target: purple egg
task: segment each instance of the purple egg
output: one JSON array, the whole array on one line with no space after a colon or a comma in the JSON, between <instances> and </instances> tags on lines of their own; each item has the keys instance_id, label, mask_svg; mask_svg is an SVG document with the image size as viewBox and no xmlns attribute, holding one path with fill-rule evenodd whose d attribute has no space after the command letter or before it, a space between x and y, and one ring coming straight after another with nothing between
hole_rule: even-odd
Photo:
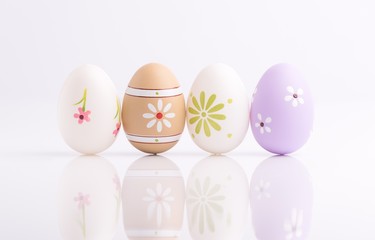
<instances>
[{"instance_id":1,"label":"purple egg","mask_svg":"<svg viewBox=\"0 0 375 240\"><path fill-rule=\"evenodd\" d=\"M294 67L288 64L282 63L273 66L266 71L260 80L254 92L250 114L250 122L253 134L257 142L265 149L273 153L280 154L287 154L295 151L302 147L307 141L313 128L313 115L314 115L312 98L309 87L300 72Z\"/></svg>"},{"instance_id":2,"label":"purple egg","mask_svg":"<svg viewBox=\"0 0 375 240\"><path fill-rule=\"evenodd\" d=\"M253 229L258 240L304 240L309 238L309 233L311 224L313 201L313 189L309 174L304 165L297 160L288 156L275 156L263 161L255 170L251 180L250 189L250 201Z\"/></svg>"}]
</instances>

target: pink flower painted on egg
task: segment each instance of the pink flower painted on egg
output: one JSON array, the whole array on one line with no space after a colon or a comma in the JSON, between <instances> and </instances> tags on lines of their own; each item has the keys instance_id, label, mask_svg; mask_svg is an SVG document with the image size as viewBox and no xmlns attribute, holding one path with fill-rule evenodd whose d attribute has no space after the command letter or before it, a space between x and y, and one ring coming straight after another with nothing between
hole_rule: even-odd
<instances>
[{"instance_id":1,"label":"pink flower painted on egg","mask_svg":"<svg viewBox=\"0 0 375 240\"><path fill-rule=\"evenodd\" d=\"M78 202L78 207L79 209L83 209L84 207L89 205L90 203L89 194L87 194L85 195L80 192L79 192L77 197L74 198L74 201Z\"/></svg>"},{"instance_id":2,"label":"pink flower painted on egg","mask_svg":"<svg viewBox=\"0 0 375 240\"><path fill-rule=\"evenodd\" d=\"M116 129L113 132L114 137L118 137L117 136L120 130L121 124L120 112L121 110L119 101L117 97L116 98L116 103L117 107L115 117L114 115L114 119L118 118L118 121L116 125Z\"/></svg>"},{"instance_id":3,"label":"pink flower painted on egg","mask_svg":"<svg viewBox=\"0 0 375 240\"><path fill-rule=\"evenodd\" d=\"M117 123L116 126L116 128L113 132L114 136L116 137L118 134L120 130L121 124L122 123Z\"/></svg>"},{"instance_id":4,"label":"pink flower painted on egg","mask_svg":"<svg viewBox=\"0 0 375 240\"><path fill-rule=\"evenodd\" d=\"M89 114L91 114L91 111L87 110L86 112L86 102L87 94L87 90L85 87L82 99L78 102L74 104L74 106L82 104L82 105L83 106L78 108L78 113L75 113L73 117L78 119L78 123L81 124L85 121L88 122L90 121Z\"/></svg>"},{"instance_id":5,"label":"pink flower painted on egg","mask_svg":"<svg viewBox=\"0 0 375 240\"><path fill-rule=\"evenodd\" d=\"M91 111L87 110L88 111L84 111L83 108L79 107L78 109L78 113L75 113L73 117L78 119L78 123L81 124L85 121L88 122L90 121L89 114L91 114Z\"/></svg>"},{"instance_id":6,"label":"pink flower painted on egg","mask_svg":"<svg viewBox=\"0 0 375 240\"><path fill-rule=\"evenodd\" d=\"M88 194L85 195L80 192L79 192L77 197L75 197L73 201L78 202L78 208L82 215L82 219L80 222L81 229L83 236L84 239L86 239L86 206L90 205L90 195Z\"/></svg>"},{"instance_id":7,"label":"pink flower painted on egg","mask_svg":"<svg viewBox=\"0 0 375 240\"><path fill-rule=\"evenodd\" d=\"M117 191L120 191L121 189L121 184L119 179L117 175L113 176L112 180L114 184Z\"/></svg>"}]
</instances>

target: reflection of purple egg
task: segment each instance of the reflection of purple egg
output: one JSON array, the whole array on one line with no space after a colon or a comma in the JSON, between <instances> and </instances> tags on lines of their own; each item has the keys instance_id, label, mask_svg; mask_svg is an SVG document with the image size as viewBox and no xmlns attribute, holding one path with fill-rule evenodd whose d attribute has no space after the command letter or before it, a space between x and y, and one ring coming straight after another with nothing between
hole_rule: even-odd
<instances>
[{"instance_id":1,"label":"reflection of purple egg","mask_svg":"<svg viewBox=\"0 0 375 240\"><path fill-rule=\"evenodd\" d=\"M255 138L260 145L267 150L273 153L280 154L287 154L296 151L305 144L309 137L312 130L313 122L313 105L310 90L306 82L298 70L289 64L277 64L267 70L260 80L254 93L250 114L250 119L252 131Z\"/></svg>"},{"instance_id":2,"label":"reflection of purple egg","mask_svg":"<svg viewBox=\"0 0 375 240\"><path fill-rule=\"evenodd\" d=\"M296 239L303 240L308 238L311 222L311 216L313 201L313 190L309 174L305 167L296 159L286 156L276 156L265 160L257 167L253 174L250 186L250 202L254 231L258 240L289 240Z\"/></svg>"}]
</instances>

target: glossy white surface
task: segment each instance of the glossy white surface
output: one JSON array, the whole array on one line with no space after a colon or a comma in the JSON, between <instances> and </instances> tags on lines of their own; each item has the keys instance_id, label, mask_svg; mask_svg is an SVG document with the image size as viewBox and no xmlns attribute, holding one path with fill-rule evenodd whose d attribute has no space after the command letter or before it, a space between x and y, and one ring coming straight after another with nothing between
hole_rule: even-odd
<instances>
[{"instance_id":1,"label":"glossy white surface","mask_svg":"<svg viewBox=\"0 0 375 240\"><path fill-rule=\"evenodd\" d=\"M368 127L367 131L358 131L354 124L358 120L355 116L365 114L365 110L349 104L344 106L318 106L317 111L317 116L314 136L310 140L306 146L292 156L302 163L311 176L314 194L311 226L310 239L373 239L374 234L372 228L375 217L375 194L374 189L375 175L373 174L374 160L371 153L374 143L371 133L374 133L374 122L375 110L370 110L367 114L368 118L363 118L361 123ZM31 236L40 239L61 239L58 228L57 209L57 186L65 167L78 156L67 147L59 137L51 135L50 145L43 144L48 134L44 129L41 123L36 123L42 134L24 127L23 132L26 139L33 137L35 141L31 141L23 147L3 149L0 158L0 187L1 191L0 212L1 239L24 239ZM193 144L186 132L174 149L164 155L170 159L178 165L186 181L192 167L199 161L209 156ZM241 166L250 180L255 169L260 163L271 156L257 145L249 133L238 149L227 155ZM107 151L102 156L115 166L120 178L122 180L129 165L143 155L131 147L127 142L122 131L117 142ZM255 239L254 233L249 214L244 239ZM328 124L326 117L334 107L336 119L343 119L335 124ZM122 224L120 222L114 240L126 239ZM190 239L185 217L181 239ZM46 124L50 130L55 127L53 122ZM352 109L353 117L347 114L347 108ZM2 146L7 143L3 139ZM26 141L19 138L20 142Z\"/></svg>"}]
</instances>

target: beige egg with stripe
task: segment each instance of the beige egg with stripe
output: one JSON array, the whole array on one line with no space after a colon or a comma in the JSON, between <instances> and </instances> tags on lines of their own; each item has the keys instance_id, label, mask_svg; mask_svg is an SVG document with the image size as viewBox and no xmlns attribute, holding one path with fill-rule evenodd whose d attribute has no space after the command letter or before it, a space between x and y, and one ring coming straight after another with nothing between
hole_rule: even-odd
<instances>
[{"instance_id":1,"label":"beige egg with stripe","mask_svg":"<svg viewBox=\"0 0 375 240\"><path fill-rule=\"evenodd\" d=\"M173 161L161 156L145 156L133 162L129 167L124 178L122 191L123 209L123 221L125 232L129 240L178 240L183 224L185 204L185 186L183 177L181 172Z\"/></svg>"},{"instance_id":2,"label":"beige egg with stripe","mask_svg":"<svg viewBox=\"0 0 375 240\"><path fill-rule=\"evenodd\" d=\"M156 63L151 63L143 66L136 72L130 81L123 100L122 118L124 131L131 144L139 150L148 153L157 154L168 150L174 146L178 141L183 131L185 122L185 106L183 93L178 81L172 72L166 66Z\"/></svg>"}]
</instances>

